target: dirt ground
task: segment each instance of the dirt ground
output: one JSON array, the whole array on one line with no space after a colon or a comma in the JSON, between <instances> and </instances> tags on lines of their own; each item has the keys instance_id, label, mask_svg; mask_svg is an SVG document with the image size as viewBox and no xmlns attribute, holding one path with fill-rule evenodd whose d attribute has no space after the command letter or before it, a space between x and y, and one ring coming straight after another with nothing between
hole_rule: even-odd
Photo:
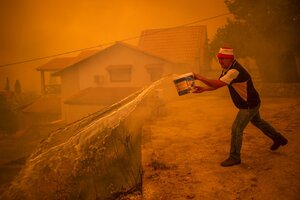
<instances>
[{"instance_id":1,"label":"dirt ground","mask_svg":"<svg viewBox=\"0 0 300 200\"><path fill-rule=\"evenodd\" d=\"M226 168L220 166L220 162L227 158L230 146L230 135L231 125L237 112L229 96L209 94L211 95L197 94L191 94L183 96L167 104L162 116L144 127L143 140L143 150L142 154L144 171L143 186L143 195L141 199L148 200L213 199L263 199L284 200L300 199L300 137L299 133L300 127L300 98L274 98L268 97L262 98L261 116L270 123L289 140L289 144L273 152L268 148L273 144L271 140L261 133L260 130L249 124L244 132L242 151L242 164Z\"/></svg>"}]
</instances>

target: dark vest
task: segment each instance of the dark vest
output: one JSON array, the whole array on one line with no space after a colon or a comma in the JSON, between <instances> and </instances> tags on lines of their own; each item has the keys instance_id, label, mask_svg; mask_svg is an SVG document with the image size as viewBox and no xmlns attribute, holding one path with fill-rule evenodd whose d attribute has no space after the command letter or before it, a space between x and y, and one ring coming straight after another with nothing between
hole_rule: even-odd
<instances>
[{"instance_id":1,"label":"dark vest","mask_svg":"<svg viewBox=\"0 0 300 200\"><path fill-rule=\"evenodd\" d=\"M260 103L260 98L258 93L254 87L251 76L250 75L237 61L234 61L228 70L222 72L221 77L220 75L219 79L225 75L230 69L234 69L238 71L239 73L237 77L233 80L231 82L229 85L227 85L233 102L236 107L240 109L244 109L253 108L259 105Z\"/></svg>"}]
</instances>

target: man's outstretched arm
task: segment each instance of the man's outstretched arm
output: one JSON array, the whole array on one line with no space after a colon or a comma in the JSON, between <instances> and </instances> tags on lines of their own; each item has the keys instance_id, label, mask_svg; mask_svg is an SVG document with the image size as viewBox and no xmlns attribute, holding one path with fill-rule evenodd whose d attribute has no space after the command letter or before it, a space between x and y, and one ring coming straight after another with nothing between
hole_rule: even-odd
<instances>
[{"instance_id":1,"label":"man's outstretched arm","mask_svg":"<svg viewBox=\"0 0 300 200\"><path fill-rule=\"evenodd\" d=\"M226 83L220 80L216 79L217 80L212 79L208 79L198 74L193 73L195 74L194 75L195 79L200 81L204 83L204 84L208 86L205 91L207 91L214 90L227 85Z\"/></svg>"},{"instance_id":2,"label":"man's outstretched arm","mask_svg":"<svg viewBox=\"0 0 300 200\"><path fill-rule=\"evenodd\" d=\"M192 92L195 93L203 93L201 92L216 90L215 88L207 86L208 87L194 86L194 88Z\"/></svg>"}]
</instances>

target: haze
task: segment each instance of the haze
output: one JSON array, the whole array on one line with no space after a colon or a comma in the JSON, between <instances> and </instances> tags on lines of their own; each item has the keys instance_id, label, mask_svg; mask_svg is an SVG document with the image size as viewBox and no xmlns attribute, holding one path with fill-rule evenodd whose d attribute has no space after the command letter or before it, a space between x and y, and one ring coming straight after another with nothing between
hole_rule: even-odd
<instances>
[{"instance_id":1,"label":"haze","mask_svg":"<svg viewBox=\"0 0 300 200\"><path fill-rule=\"evenodd\" d=\"M49 1L29 0L0 1L0 24L2 28L0 40L0 64L4 64L71 51L100 44L113 42L134 36L139 36L142 30L147 29L172 27L184 24L205 18L214 16L228 12L223 0L180 0L176 1L168 0L161 1L157 0L113 0L109 1L97 0L53 0ZM0 87L3 89L6 77L12 77L11 83L16 79L20 79L23 87L29 89L34 88L39 89L39 85L35 81L27 82L29 76L31 80L39 79L39 74L34 69L38 66L47 62L48 60L39 61L5 67L0 68ZM216 19L207 21L202 23L207 25L209 39L212 38L217 28L225 24L227 17L221 17ZM128 43L136 44L137 40L132 40Z\"/></svg>"}]
</instances>

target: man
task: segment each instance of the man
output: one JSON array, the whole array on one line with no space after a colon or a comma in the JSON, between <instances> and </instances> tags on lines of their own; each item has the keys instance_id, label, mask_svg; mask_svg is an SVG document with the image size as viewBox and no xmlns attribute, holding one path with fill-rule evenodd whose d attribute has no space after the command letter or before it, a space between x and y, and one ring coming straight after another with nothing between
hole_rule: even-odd
<instances>
[{"instance_id":1,"label":"man","mask_svg":"<svg viewBox=\"0 0 300 200\"><path fill-rule=\"evenodd\" d=\"M243 131L249 122L250 122L262 131L267 136L273 140L273 145L269 148L273 151L287 144L288 140L279 133L269 124L260 117L259 109L260 107L260 98L258 93L254 87L250 74L234 59L233 48L220 48L219 52L217 55L218 61L223 69L220 77L216 80L208 79L198 74L194 74L195 79L204 83L206 87L195 86L194 93L201 93L205 91L212 91L227 85L234 104L239 110L239 111L234 121L232 127L230 157L222 162L221 161L221 166L226 167L236 165L241 163L241 158L240 154L242 142Z\"/></svg>"}]
</instances>

